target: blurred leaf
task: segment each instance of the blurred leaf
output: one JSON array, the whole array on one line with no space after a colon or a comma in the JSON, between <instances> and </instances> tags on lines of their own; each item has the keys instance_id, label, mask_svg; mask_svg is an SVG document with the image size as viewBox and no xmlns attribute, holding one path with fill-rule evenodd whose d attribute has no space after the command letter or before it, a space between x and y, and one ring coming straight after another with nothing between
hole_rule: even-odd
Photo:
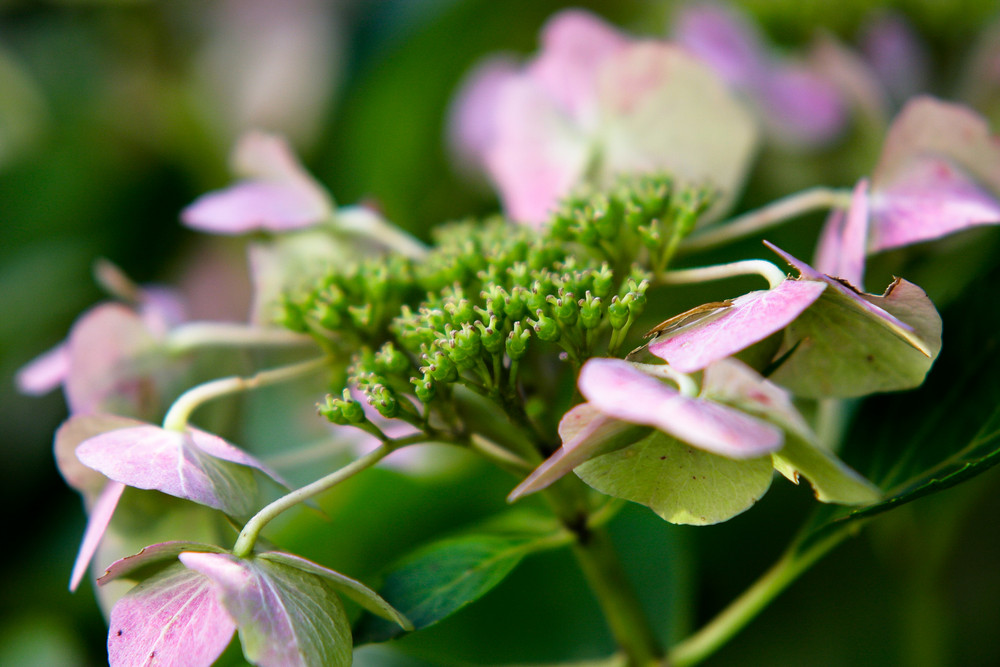
<instances>
[{"instance_id":1,"label":"blurred leaf","mask_svg":"<svg viewBox=\"0 0 1000 667\"><path fill-rule=\"evenodd\" d=\"M416 630L432 625L480 598L502 581L528 554L569 544L573 537L564 532L541 534L534 530L511 532L505 530L497 533L476 533L450 538L424 546L405 558L389 572L379 594L411 621ZM355 644L385 641L402 634L400 627L366 613L355 626Z\"/></svg>"}]
</instances>

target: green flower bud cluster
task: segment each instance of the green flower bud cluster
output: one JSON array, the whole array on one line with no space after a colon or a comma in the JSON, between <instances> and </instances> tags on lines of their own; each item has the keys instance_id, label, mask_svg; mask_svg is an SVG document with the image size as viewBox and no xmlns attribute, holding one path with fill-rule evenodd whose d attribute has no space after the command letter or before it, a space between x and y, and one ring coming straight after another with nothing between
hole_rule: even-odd
<instances>
[{"instance_id":1,"label":"green flower bud cluster","mask_svg":"<svg viewBox=\"0 0 1000 667\"><path fill-rule=\"evenodd\" d=\"M609 192L581 190L565 201L553 219L551 232L554 237L581 245L609 261L612 266L621 270L637 262L646 264L657 273L666 269L680 241L692 231L696 222L714 201L715 195L709 189L678 185L667 174L645 174L640 176L622 177Z\"/></svg>"},{"instance_id":2,"label":"green flower bud cluster","mask_svg":"<svg viewBox=\"0 0 1000 667\"><path fill-rule=\"evenodd\" d=\"M450 223L436 232L436 244L418 264L395 257L364 261L356 267L333 272L303 298L286 297L286 325L336 343L333 347L352 353L347 383L384 418L404 419L426 430L433 416L437 425L456 417L456 385L526 415L521 390L560 386L590 356L617 353L645 306L651 278L651 246L641 242L667 222L691 231L685 215L700 213L708 202L662 178L625 180L613 192L568 203L550 227L538 230L499 219ZM357 421L360 406L349 391L340 398L329 398L320 411L334 423L351 423L370 431L378 430L369 420Z\"/></svg>"},{"instance_id":3,"label":"green flower bud cluster","mask_svg":"<svg viewBox=\"0 0 1000 667\"><path fill-rule=\"evenodd\" d=\"M335 341L369 342L384 339L387 328L392 319L398 315L400 307L417 294L411 260L394 255L383 258L366 260L340 271L333 271L311 289L284 296L281 323L293 330L313 335L323 344Z\"/></svg>"}]
</instances>

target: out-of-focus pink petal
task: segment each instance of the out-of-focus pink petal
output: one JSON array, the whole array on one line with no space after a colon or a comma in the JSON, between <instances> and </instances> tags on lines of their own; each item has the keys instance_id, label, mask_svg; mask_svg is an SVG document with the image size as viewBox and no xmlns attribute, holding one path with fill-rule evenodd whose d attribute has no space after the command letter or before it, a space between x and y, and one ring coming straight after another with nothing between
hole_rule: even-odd
<instances>
[{"instance_id":1,"label":"out-of-focus pink petal","mask_svg":"<svg viewBox=\"0 0 1000 667\"><path fill-rule=\"evenodd\" d=\"M235 174L240 178L290 184L297 183L312 183L313 179L305 170L286 141L280 136L259 131L249 131L240 138L235 147L231 159L231 165Z\"/></svg>"},{"instance_id":2,"label":"out-of-focus pink petal","mask_svg":"<svg viewBox=\"0 0 1000 667\"><path fill-rule=\"evenodd\" d=\"M941 101L928 96L921 96L910 101L894 120L886 138L881 156L872 176L873 195L907 179L914 162L929 157L948 161L990 192L1000 192L1000 138L991 135L989 125L984 118L962 105Z\"/></svg>"},{"instance_id":3,"label":"out-of-focus pink petal","mask_svg":"<svg viewBox=\"0 0 1000 667\"><path fill-rule=\"evenodd\" d=\"M868 241L869 210L868 181L863 178L854 188L849 210L836 209L831 213L822 231L815 261L816 268L823 273L843 279L859 288L863 286L864 267Z\"/></svg>"},{"instance_id":4,"label":"out-of-focus pink petal","mask_svg":"<svg viewBox=\"0 0 1000 667\"><path fill-rule=\"evenodd\" d=\"M903 101L923 91L926 87L929 61L927 51L912 27L902 14L893 12L881 12L864 27L861 39L861 48L867 61L896 100Z\"/></svg>"},{"instance_id":5,"label":"out-of-focus pink petal","mask_svg":"<svg viewBox=\"0 0 1000 667\"><path fill-rule=\"evenodd\" d=\"M449 111L448 136L449 144L461 167L480 171L484 169L485 154L496 140L497 127L500 120L497 116L500 93L505 83L518 75L519 66L511 59L504 57L492 57L477 65L463 80Z\"/></svg>"},{"instance_id":6,"label":"out-of-focus pink petal","mask_svg":"<svg viewBox=\"0 0 1000 667\"><path fill-rule=\"evenodd\" d=\"M79 444L92 437L120 428L127 428L144 425L141 421L113 415L94 414L92 415L73 415L57 429L54 441L54 454L59 472L70 486L82 494L88 506L92 504L108 482L105 476L80 462L75 451Z\"/></svg>"},{"instance_id":7,"label":"out-of-focus pink petal","mask_svg":"<svg viewBox=\"0 0 1000 667\"><path fill-rule=\"evenodd\" d=\"M717 317L703 320L656 338L648 344L648 352L665 360L678 370L686 373L702 370L715 361L732 355L784 328L817 299L826 287L825 283L799 280L785 280L773 289L751 292L733 300L732 305Z\"/></svg>"},{"instance_id":8,"label":"out-of-focus pink petal","mask_svg":"<svg viewBox=\"0 0 1000 667\"><path fill-rule=\"evenodd\" d=\"M204 195L183 211L182 220L189 227L207 232L219 234L242 234L258 230L277 232L303 228L323 220L330 212L328 203L310 191L293 184L257 181L250 181L237 184L229 188Z\"/></svg>"},{"instance_id":9,"label":"out-of-focus pink petal","mask_svg":"<svg viewBox=\"0 0 1000 667\"><path fill-rule=\"evenodd\" d=\"M524 77L508 81L504 84L496 112L498 123L496 141L485 156L489 173L499 189L506 212L512 219L537 226L547 221L560 199L568 194L572 187L582 180L590 156L587 141L558 109L551 98L531 80Z\"/></svg>"},{"instance_id":10,"label":"out-of-focus pink petal","mask_svg":"<svg viewBox=\"0 0 1000 667\"><path fill-rule=\"evenodd\" d=\"M847 112L839 90L829 81L805 66L794 64L782 64L774 67L759 85L757 98L762 108L762 119L777 142L789 145L817 145L829 142L844 128L847 118Z\"/></svg>"},{"instance_id":11,"label":"out-of-focus pink petal","mask_svg":"<svg viewBox=\"0 0 1000 667\"><path fill-rule=\"evenodd\" d=\"M757 126L753 116L709 67L680 48L666 44L647 42L636 44L611 57L601 70L599 83L602 108L606 119L605 142L602 148L602 178L609 182L615 174L659 170L669 171L682 182L713 185L722 195L713 210L717 214L731 202L741 186L756 146Z\"/></svg>"},{"instance_id":12,"label":"out-of-focus pink petal","mask_svg":"<svg viewBox=\"0 0 1000 667\"><path fill-rule=\"evenodd\" d=\"M18 390L22 393L34 396L44 395L64 384L69 374L70 360L66 344L59 344L36 358L23 367L18 371L15 379Z\"/></svg>"},{"instance_id":13,"label":"out-of-focus pink petal","mask_svg":"<svg viewBox=\"0 0 1000 667\"><path fill-rule=\"evenodd\" d=\"M72 571L69 587L70 591L75 591L84 576L91 561L109 524L126 485L112 481L107 483L90 509L86 529Z\"/></svg>"},{"instance_id":14,"label":"out-of-focus pink petal","mask_svg":"<svg viewBox=\"0 0 1000 667\"><path fill-rule=\"evenodd\" d=\"M213 582L206 576L177 564L140 583L116 603L111 612L108 642L109 661L112 667L131 667L135 665L162 665L166 667L210 667L226 648L235 630L235 624L217 596Z\"/></svg>"},{"instance_id":15,"label":"out-of-focus pink petal","mask_svg":"<svg viewBox=\"0 0 1000 667\"><path fill-rule=\"evenodd\" d=\"M547 487L580 465L599 453L610 441L632 427L629 423L607 416L587 402L574 407L564 415L559 425L559 432L563 445L541 464L508 495L507 502L513 502L522 496L534 493Z\"/></svg>"},{"instance_id":16,"label":"out-of-focus pink petal","mask_svg":"<svg viewBox=\"0 0 1000 667\"><path fill-rule=\"evenodd\" d=\"M709 2L687 4L676 16L673 30L674 40L709 65L728 82L738 87L752 85L766 70L768 58L761 43L760 37L754 25L742 15L727 7Z\"/></svg>"},{"instance_id":17,"label":"out-of-focus pink petal","mask_svg":"<svg viewBox=\"0 0 1000 667\"><path fill-rule=\"evenodd\" d=\"M886 90L881 84L876 75L861 57L829 35L821 34L815 39L808 56L808 64L811 69L834 85L842 96L844 105L860 112L871 122L880 127L885 123L888 117L890 104Z\"/></svg>"},{"instance_id":18,"label":"out-of-focus pink petal","mask_svg":"<svg viewBox=\"0 0 1000 667\"><path fill-rule=\"evenodd\" d=\"M148 402L150 388L128 368L128 364L142 354L155 348L156 343L141 317L123 305L107 303L95 307L82 316L74 325L66 345L70 358L70 371L65 384L67 400L72 414L85 414L99 411L109 398L123 399L139 407Z\"/></svg>"},{"instance_id":19,"label":"out-of-focus pink petal","mask_svg":"<svg viewBox=\"0 0 1000 667\"><path fill-rule=\"evenodd\" d=\"M148 330L156 336L162 337L171 329L188 320L187 309L183 296L176 290L168 287L156 286L145 286L141 288L140 297L139 312Z\"/></svg>"},{"instance_id":20,"label":"out-of-focus pink petal","mask_svg":"<svg viewBox=\"0 0 1000 667\"><path fill-rule=\"evenodd\" d=\"M570 9L558 13L548 20L541 33L542 50L526 69L526 75L536 81L564 112L583 127L593 129L597 112L597 74L604 61L630 44L629 39L622 33L595 15L582 10Z\"/></svg>"},{"instance_id":21,"label":"out-of-focus pink petal","mask_svg":"<svg viewBox=\"0 0 1000 667\"><path fill-rule=\"evenodd\" d=\"M743 459L761 456L779 449L783 443L783 435L779 429L734 409L702 399L683 396L660 381L645 374L624 360L595 358L586 362L581 370L578 385L581 392L594 408L609 416L634 423L652 426L678 439L708 452L735 459Z\"/></svg>"},{"instance_id":22,"label":"out-of-focus pink petal","mask_svg":"<svg viewBox=\"0 0 1000 667\"><path fill-rule=\"evenodd\" d=\"M967 174L947 160L929 156L915 159L890 182L872 196L872 232L867 246L871 253L938 238L977 225L1000 223L1000 199L980 186Z\"/></svg>"}]
</instances>

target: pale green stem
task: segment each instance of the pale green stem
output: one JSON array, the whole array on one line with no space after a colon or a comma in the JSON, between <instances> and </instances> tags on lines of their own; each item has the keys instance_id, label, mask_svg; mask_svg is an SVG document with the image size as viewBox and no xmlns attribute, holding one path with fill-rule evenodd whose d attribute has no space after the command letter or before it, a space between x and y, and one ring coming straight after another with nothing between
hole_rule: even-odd
<instances>
[{"instance_id":1,"label":"pale green stem","mask_svg":"<svg viewBox=\"0 0 1000 667\"><path fill-rule=\"evenodd\" d=\"M731 603L711 621L695 633L672 648L668 654L668 663L674 667L683 667L698 664L716 651L752 621L767 605L790 585L800 575L847 537L852 531L840 530L817 542L803 552L798 552L793 545L770 569L739 597Z\"/></svg>"},{"instance_id":2,"label":"pale green stem","mask_svg":"<svg viewBox=\"0 0 1000 667\"><path fill-rule=\"evenodd\" d=\"M724 279L742 275L759 275L765 278L772 289L785 280L788 275L772 263L765 260L754 259L697 268L673 270L668 271L657 277L659 283L669 285L699 283L707 281Z\"/></svg>"},{"instance_id":3,"label":"pale green stem","mask_svg":"<svg viewBox=\"0 0 1000 667\"><path fill-rule=\"evenodd\" d=\"M261 530L272 520L285 511L331 488L379 462L394 449L391 444L385 442L364 456L326 476L279 498L263 508L245 524L233 548L233 555L239 558L246 558L252 551Z\"/></svg>"},{"instance_id":4,"label":"pale green stem","mask_svg":"<svg viewBox=\"0 0 1000 667\"><path fill-rule=\"evenodd\" d=\"M632 362L633 366L647 374L656 377L666 379L677 385L678 389L682 395L690 397L696 396L698 392L698 388L695 382L689 375L685 374L666 364L649 364Z\"/></svg>"},{"instance_id":5,"label":"pale green stem","mask_svg":"<svg viewBox=\"0 0 1000 667\"><path fill-rule=\"evenodd\" d=\"M356 218L352 216L337 216L336 221L336 229L372 239L388 248L413 259L422 259L427 255L428 249L426 245L400 228L385 221L375 214Z\"/></svg>"},{"instance_id":6,"label":"pale green stem","mask_svg":"<svg viewBox=\"0 0 1000 667\"><path fill-rule=\"evenodd\" d=\"M177 326L168 334L166 342L167 348L174 353L181 353L201 347L216 346L239 347L291 346L296 345L314 344L314 339L310 336L293 332L283 328L267 328L235 323L209 322L192 322Z\"/></svg>"},{"instance_id":7,"label":"pale green stem","mask_svg":"<svg viewBox=\"0 0 1000 667\"><path fill-rule=\"evenodd\" d=\"M472 433L469 437L469 444L471 449L502 468L519 475L525 472L530 473L535 467L523 458L477 433Z\"/></svg>"},{"instance_id":8,"label":"pale green stem","mask_svg":"<svg viewBox=\"0 0 1000 667\"><path fill-rule=\"evenodd\" d=\"M751 235L812 211L833 208L846 208L850 206L851 190L816 187L785 197L754 211L736 217L713 226L709 229L693 234L681 243L679 250L686 251L699 251L722 245L737 239Z\"/></svg>"},{"instance_id":9,"label":"pale green stem","mask_svg":"<svg viewBox=\"0 0 1000 667\"><path fill-rule=\"evenodd\" d=\"M218 379L194 387L183 393L173 404L168 411L163 422L163 428L167 430L183 431L187 426L191 413L201 405L216 398L290 380L324 368L329 362L329 357L322 357L286 366L262 371L250 377L242 377L236 376Z\"/></svg>"}]
</instances>

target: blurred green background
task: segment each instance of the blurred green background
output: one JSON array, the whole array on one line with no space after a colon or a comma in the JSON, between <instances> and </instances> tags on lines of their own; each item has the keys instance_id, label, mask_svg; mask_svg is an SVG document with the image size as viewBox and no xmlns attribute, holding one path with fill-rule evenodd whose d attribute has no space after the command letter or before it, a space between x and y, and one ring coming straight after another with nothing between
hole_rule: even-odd
<instances>
[{"instance_id":1,"label":"blurred green background","mask_svg":"<svg viewBox=\"0 0 1000 667\"><path fill-rule=\"evenodd\" d=\"M424 238L436 222L496 210L496 199L455 172L446 155L445 122L450 98L471 64L489 52L531 53L545 18L568 3L544 0L357 0L338 2L66 0L59 2L0 2L0 410L5 458L0 477L5 526L3 584L0 588L0 665L74 666L105 663L105 626L89 586L72 595L65 588L84 522L80 500L59 478L51 456L51 435L66 415L62 396L24 397L13 388L16 369L61 340L78 314L104 297L90 275L94 260L107 257L139 282L180 280L189 291L221 277L189 271L209 258L241 275L242 241L209 239L180 227L177 213L200 193L228 183L227 153L240 131L256 124L286 134L339 202L374 201L390 219ZM966 485L884 516L819 564L706 665L1000 665L1000 536L993 526L1000 511L1000 473L993 471ZM724 525L707 528L674 527L632 506L612 526L627 566L665 637L677 640L732 599L775 559L813 504L809 491L778 480L759 506ZM361 650L357 664L495 664L595 657L609 650L609 637L567 553L534 556L486 598L439 625L382 649ZM501 509L510 480L474 467L468 480L449 476L418 481L384 470L337 496L333 524L347 542L284 544L364 579L416 543ZM916 0L879 4L858 0L748 0L743 3L774 42L791 49L807 45L818 29L828 31L852 47L876 9L902 11L923 41L934 67L927 87L939 96L955 96L974 47L998 13L994 2ZM815 182L844 187L872 168L873 147L858 139L810 159L764 151L741 205L744 209ZM952 340L978 344L951 331L978 331L977 307L996 309L996 295L986 292L944 305L946 350L926 387L913 396L877 397L861 410L851 437L864 444L883 414L920 429L920 406L934 406L964 358L948 349ZM674 3L626 0L577 3L638 34L665 35ZM984 232L976 265L963 267L966 282L992 283L997 237ZM807 255L822 218L814 215L775 236L780 245ZM238 294L218 311L202 304L200 316L241 317L246 307ZM754 241L731 252L761 252ZM942 277L938 296L952 297Z\"/></svg>"}]
</instances>

